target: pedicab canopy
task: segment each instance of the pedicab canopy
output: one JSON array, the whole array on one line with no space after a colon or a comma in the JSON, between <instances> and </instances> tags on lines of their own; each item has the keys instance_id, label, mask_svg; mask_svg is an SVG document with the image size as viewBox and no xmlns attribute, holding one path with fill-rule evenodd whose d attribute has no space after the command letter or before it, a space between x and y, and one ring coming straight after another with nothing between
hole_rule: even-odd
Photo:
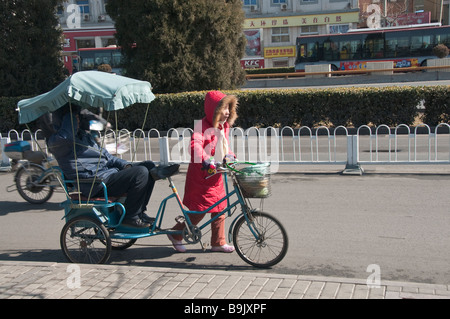
<instances>
[{"instance_id":1,"label":"pedicab canopy","mask_svg":"<svg viewBox=\"0 0 450 319\"><path fill-rule=\"evenodd\" d=\"M32 98L22 100L18 102L19 122L21 124L28 123L47 113L55 111L69 102L69 100L82 107L101 107L107 111L120 110L136 103L149 103L155 99L154 95L151 91L151 83L100 71L82 71L74 74L68 78L51 91Z\"/></svg>"}]
</instances>

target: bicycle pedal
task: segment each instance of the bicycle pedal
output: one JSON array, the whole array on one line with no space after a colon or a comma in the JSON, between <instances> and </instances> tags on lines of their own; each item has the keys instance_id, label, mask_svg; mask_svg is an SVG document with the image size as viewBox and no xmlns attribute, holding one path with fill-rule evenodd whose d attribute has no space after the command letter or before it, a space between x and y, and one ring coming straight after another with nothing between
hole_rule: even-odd
<instances>
[{"instance_id":1,"label":"bicycle pedal","mask_svg":"<svg viewBox=\"0 0 450 319\"><path fill-rule=\"evenodd\" d=\"M181 224L185 222L185 220L184 216L180 216L182 215L175 217L175 219L176 223L177 223Z\"/></svg>"},{"instance_id":2,"label":"bicycle pedal","mask_svg":"<svg viewBox=\"0 0 450 319\"><path fill-rule=\"evenodd\" d=\"M201 246L203 251L206 251L209 245L209 243L206 243L200 242Z\"/></svg>"}]
</instances>

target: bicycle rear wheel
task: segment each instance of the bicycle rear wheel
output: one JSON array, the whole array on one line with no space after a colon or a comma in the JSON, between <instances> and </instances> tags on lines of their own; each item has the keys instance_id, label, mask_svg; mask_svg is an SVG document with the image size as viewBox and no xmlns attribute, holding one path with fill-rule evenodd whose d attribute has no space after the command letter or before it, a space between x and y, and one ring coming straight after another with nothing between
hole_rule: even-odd
<instances>
[{"instance_id":1,"label":"bicycle rear wheel","mask_svg":"<svg viewBox=\"0 0 450 319\"><path fill-rule=\"evenodd\" d=\"M43 183L37 184L36 181L44 174L44 169L40 166L33 163L29 163L21 167L20 167L15 176L16 187L21 197L30 203L35 204L40 204L44 203L48 201L52 195L54 190L52 186L48 185L49 179L45 180Z\"/></svg>"},{"instance_id":2,"label":"bicycle rear wheel","mask_svg":"<svg viewBox=\"0 0 450 319\"><path fill-rule=\"evenodd\" d=\"M253 212L248 215L250 222L248 223L244 215L238 220L233 230L233 240L236 251L241 258L250 265L261 268L268 268L278 263L283 259L287 252L288 246L288 236L283 226L276 218L265 212Z\"/></svg>"}]
</instances>

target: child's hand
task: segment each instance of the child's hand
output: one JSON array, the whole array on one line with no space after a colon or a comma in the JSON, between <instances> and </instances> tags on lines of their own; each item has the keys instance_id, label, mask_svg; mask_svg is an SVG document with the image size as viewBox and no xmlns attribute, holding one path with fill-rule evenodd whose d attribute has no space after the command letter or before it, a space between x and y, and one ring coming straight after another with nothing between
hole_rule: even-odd
<instances>
[{"instance_id":1,"label":"child's hand","mask_svg":"<svg viewBox=\"0 0 450 319\"><path fill-rule=\"evenodd\" d=\"M213 175L217 173L217 169L215 164L214 163L210 163L212 164L209 164L208 170L208 174L211 175Z\"/></svg>"},{"instance_id":2,"label":"child's hand","mask_svg":"<svg viewBox=\"0 0 450 319\"><path fill-rule=\"evenodd\" d=\"M225 164L227 163L236 161L236 157L234 155L230 154L229 154L225 156L223 160L224 165Z\"/></svg>"},{"instance_id":3,"label":"child's hand","mask_svg":"<svg viewBox=\"0 0 450 319\"><path fill-rule=\"evenodd\" d=\"M203 164L202 170L207 170L207 171L209 175L213 175L217 173L217 169L220 164L219 163L215 163L213 158L210 158L209 161L203 161L202 166Z\"/></svg>"}]
</instances>

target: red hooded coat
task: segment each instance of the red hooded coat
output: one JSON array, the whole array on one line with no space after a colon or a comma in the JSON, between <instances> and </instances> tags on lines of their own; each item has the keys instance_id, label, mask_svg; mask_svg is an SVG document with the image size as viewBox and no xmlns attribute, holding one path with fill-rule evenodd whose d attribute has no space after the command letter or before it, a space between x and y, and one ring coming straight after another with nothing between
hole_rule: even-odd
<instances>
[{"instance_id":1,"label":"red hooded coat","mask_svg":"<svg viewBox=\"0 0 450 319\"><path fill-rule=\"evenodd\" d=\"M217 174L207 179L205 178L210 175L205 167L205 163L209 162L210 158L214 156L216 147L220 134L220 129L224 130L226 138L228 142L229 131L234 122L237 117L237 98L232 95L226 95L218 91L212 91L207 93L204 104L205 116L201 121L196 121L194 128L194 132L191 141L191 161L188 168L186 179L183 204L193 211L203 211L207 209L212 205L225 196L225 191L222 174ZM219 124L220 112L224 107L228 107L230 114L223 126ZM225 201L210 211L212 213L219 212L226 208L227 202Z\"/></svg>"}]
</instances>

